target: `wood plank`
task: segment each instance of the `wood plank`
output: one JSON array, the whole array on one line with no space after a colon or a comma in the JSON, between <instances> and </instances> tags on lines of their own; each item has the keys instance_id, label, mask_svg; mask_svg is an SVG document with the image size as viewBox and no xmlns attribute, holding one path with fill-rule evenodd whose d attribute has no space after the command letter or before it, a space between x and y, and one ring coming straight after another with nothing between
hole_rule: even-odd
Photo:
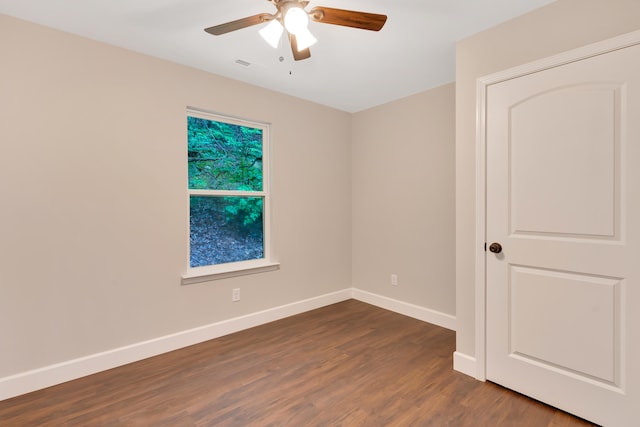
<instances>
[{"instance_id":1,"label":"wood plank","mask_svg":"<svg viewBox=\"0 0 640 427\"><path fill-rule=\"evenodd\" d=\"M593 425L491 383L482 383L452 370L452 356L455 345L454 332L354 300L349 300L169 353L0 402L0 426L31 426L361 426L561 426L568 427Z\"/></svg>"}]
</instances>

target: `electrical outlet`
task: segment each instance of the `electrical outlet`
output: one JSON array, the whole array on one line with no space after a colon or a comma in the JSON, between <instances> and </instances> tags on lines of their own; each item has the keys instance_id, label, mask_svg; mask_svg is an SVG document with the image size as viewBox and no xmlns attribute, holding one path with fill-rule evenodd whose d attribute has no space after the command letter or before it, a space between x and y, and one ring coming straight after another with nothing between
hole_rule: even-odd
<instances>
[{"instance_id":1,"label":"electrical outlet","mask_svg":"<svg viewBox=\"0 0 640 427\"><path fill-rule=\"evenodd\" d=\"M238 288L234 288L232 291L232 301L235 302L239 301L240 299L240 289Z\"/></svg>"},{"instance_id":2,"label":"electrical outlet","mask_svg":"<svg viewBox=\"0 0 640 427\"><path fill-rule=\"evenodd\" d=\"M394 286L398 286L398 278L397 274L391 274L391 285Z\"/></svg>"}]
</instances>

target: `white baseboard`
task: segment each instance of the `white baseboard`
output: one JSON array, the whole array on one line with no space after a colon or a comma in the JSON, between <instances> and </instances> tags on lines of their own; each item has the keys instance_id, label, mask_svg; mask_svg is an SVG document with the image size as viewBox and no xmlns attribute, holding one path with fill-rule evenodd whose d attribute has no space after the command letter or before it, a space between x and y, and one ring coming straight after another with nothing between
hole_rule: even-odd
<instances>
[{"instance_id":1,"label":"white baseboard","mask_svg":"<svg viewBox=\"0 0 640 427\"><path fill-rule=\"evenodd\" d=\"M476 361L475 357L470 356L456 351L453 355L453 369L457 371L465 374L475 378L477 377L477 372Z\"/></svg>"},{"instance_id":2,"label":"white baseboard","mask_svg":"<svg viewBox=\"0 0 640 427\"><path fill-rule=\"evenodd\" d=\"M353 296L351 288L250 314L222 321L161 337L52 365L7 377L0 378L0 400L6 399L103 371L188 346L294 315L349 299Z\"/></svg>"},{"instance_id":3,"label":"white baseboard","mask_svg":"<svg viewBox=\"0 0 640 427\"><path fill-rule=\"evenodd\" d=\"M353 288L353 298L360 301L364 302L395 312L426 322L451 330L456 330L456 318L454 316L408 303Z\"/></svg>"},{"instance_id":4,"label":"white baseboard","mask_svg":"<svg viewBox=\"0 0 640 427\"><path fill-rule=\"evenodd\" d=\"M6 377L0 379L0 400L10 398L134 362L260 325L353 298L354 299L449 329L455 331L455 317L450 315L353 288L343 290L207 325L87 356ZM467 373L465 369L473 376L475 371L475 360L467 356L454 354L454 369Z\"/></svg>"}]
</instances>

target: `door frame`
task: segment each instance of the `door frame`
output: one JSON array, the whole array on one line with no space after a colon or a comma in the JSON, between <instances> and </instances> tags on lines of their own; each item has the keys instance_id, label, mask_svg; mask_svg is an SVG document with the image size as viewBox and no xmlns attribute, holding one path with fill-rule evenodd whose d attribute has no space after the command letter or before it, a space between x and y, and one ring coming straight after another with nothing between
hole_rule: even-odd
<instances>
[{"instance_id":1,"label":"door frame","mask_svg":"<svg viewBox=\"0 0 640 427\"><path fill-rule=\"evenodd\" d=\"M476 83L476 191L475 206L476 210L475 227L475 329L475 378L482 381L486 380L486 252L485 248L486 238L486 196L487 192L486 173L486 145L487 91L489 86L505 81L553 68L640 44L640 30L595 43L559 54L479 78Z\"/></svg>"}]
</instances>

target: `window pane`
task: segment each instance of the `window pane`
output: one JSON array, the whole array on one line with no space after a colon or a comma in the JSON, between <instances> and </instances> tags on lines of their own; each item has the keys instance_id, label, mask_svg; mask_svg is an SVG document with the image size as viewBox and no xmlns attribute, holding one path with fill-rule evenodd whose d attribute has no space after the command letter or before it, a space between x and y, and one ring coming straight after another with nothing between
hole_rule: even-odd
<instances>
[{"instance_id":1,"label":"window pane","mask_svg":"<svg viewBox=\"0 0 640 427\"><path fill-rule=\"evenodd\" d=\"M262 191L262 129L248 127L188 116L188 139L189 189Z\"/></svg>"},{"instance_id":2,"label":"window pane","mask_svg":"<svg viewBox=\"0 0 640 427\"><path fill-rule=\"evenodd\" d=\"M260 259L264 257L263 201L262 197L222 197L190 196L190 266L194 267L249 260Z\"/></svg>"}]
</instances>

